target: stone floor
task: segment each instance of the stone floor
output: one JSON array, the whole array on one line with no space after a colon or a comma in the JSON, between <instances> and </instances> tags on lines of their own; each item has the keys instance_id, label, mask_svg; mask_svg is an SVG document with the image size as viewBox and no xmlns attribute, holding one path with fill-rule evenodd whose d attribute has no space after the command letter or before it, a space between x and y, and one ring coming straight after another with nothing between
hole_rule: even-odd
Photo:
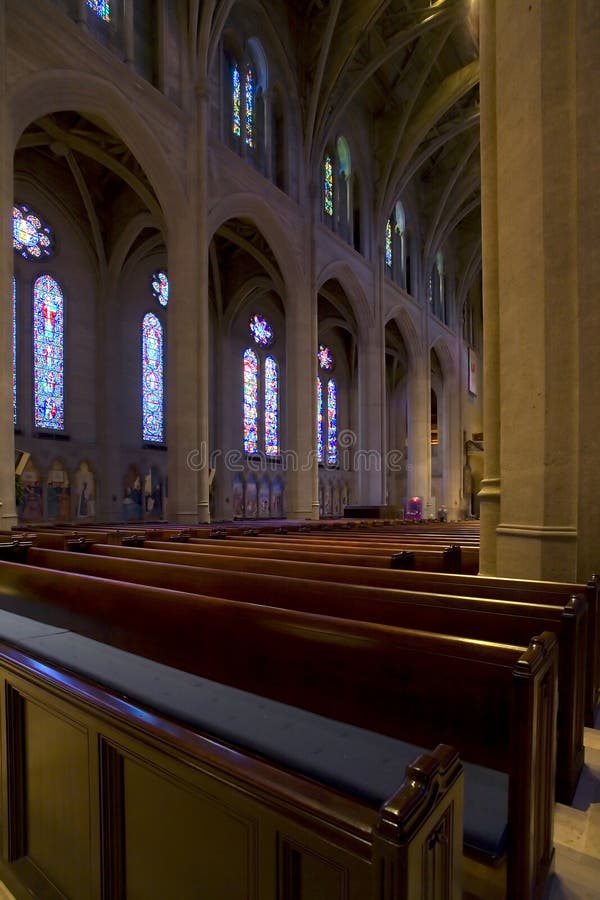
<instances>
[{"instance_id":1,"label":"stone floor","mask_svg":"<svg viewBox=\"0 0 600 900\"><path fill-rule=\"evenodd\" d=\"M600 900L600 713L593 729L585 729L585 764L573 802L571 806L556 805L554 828L554 839L556 851L555 873L549 885L547 900Z\"/></svg>"}]
</instances>

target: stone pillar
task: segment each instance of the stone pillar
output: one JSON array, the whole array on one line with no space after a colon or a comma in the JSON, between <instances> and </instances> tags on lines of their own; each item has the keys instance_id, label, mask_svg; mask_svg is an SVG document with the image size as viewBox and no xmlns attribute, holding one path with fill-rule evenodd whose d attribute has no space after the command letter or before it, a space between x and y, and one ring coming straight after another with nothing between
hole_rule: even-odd
<instances>
[{"instance_id":1,"label":"stone pillar","mask_svg":"<svg viewBox=\"0 0 600 900\"><path fill-rule=\"evenodd\" d=\"M378 311L375 324L369 327L368 331L362 333L358 361L358 413L359 433L354 455L354 463L357 474L358 505L378 505L386 503L386 416L384 332L380 315ZM381 311L381 303L377 306Z\"/></svg>"},{"instance_id":2,"label":"stone pillar","mask_svg":"<svg viewBox=\"0 0 600 900\"><path fill-rule=\"evenodd\" d=\"M496 115L496 0L484 0L480 5L480 97L481 119L480 133L481 151L482 258L483 306L483 387L484 457L484 472L479 494L481 533L480 558L480 573L484 575L496 575L496 529L500 519L500 371L498 268L497 174Z\"/></svg>"},{"instance_id":3,"label":"stone pillar","mask_svg":"<svg viewBox=\"0 0 600 900\"><path fill-rule=\"evenodd\" d=\"M2 224L0 231L0 437L0 530L8 530L17 523L15 504L13 393L13 362L12 339L13 306L12 301L13 254L11 229L13 198L13 173L12 164L14 149L12 143L12 124L9 119L4 85L0 83L0 220ZM0 3L0 58L6 59L4 18L5 12ZM0 79L5 78L4 66L0 71Z\"/></svg>"},{"instance_id":4,"label":"stone pillar","mask_svg":"<svg viewBox=\"0 0 600 900\"><path fill-rule=\"evenodd\" d=\"M408 497L421 497L424 505L431 493L430 418L430 359L428 353L414 353L409 374L408 393L408 441L407 486Z\"/></svg>"},{"instance_id":5,"label":"stone pillar","mask_svg":"<svg viewBox=\"0 0 600 900\"><path fill-rule=\"evenodd\" d=\"M460 376L460 362L452 361L452 371L444 374L444 421L443 426L444 458L443 482L444 486L443 505L447 508L448 521L455 521L459 519L462 488L463 450L463 431L460 400L464 390ZM459 340L455 343L456 358L460 360Z\"/></svg>"},{"instance_id":6,"label":"stone pillar","mask_svg":"<svg viewBox=\"0 0 600 900\"><path fill-rule=\"evenodd\" d=\"M206 217L207 198L206 91L199 90L196 97L197 120L190 123L189 138L189 152L188 205L173 222L168 222L168 258L171 301L169 306L168 405L169 484L167 516L172 521L192 523L209 521L208 389L209 385L208 248Z\"/></svg>"},{"instance_id":7,"label":"stone pillar","mask_svg":"<svg viewBox=\"0 0 600 900\"><path fill-rule=\"evenodd\" d=\"M597 271L595 243L578 221L584 207L598 209L598 181L588 181L583 168L597 156L590 144L591 157L581 161L578 124L590 111L589 98L597 97L597 84L586 52L596 54L595 44L588 45L589 32L598 30L598 4L552 0L523 4L515 0L482 4L482 46L493 49L493 58L482 57L482 109L495 97L495 133L488 120L485 139L495 143L496 173L496 235L498 256L499 404L501 415L499 447L502 488L496 546L497 575L572 580L577 576L578 524L597 501L580 488L584 480L597 488L597 461L579 456L582 384L579 367L581 322L597 300L584 295L577 265L583 259ZM493 274L494 235L484 231L484 290ZM489 192L483 191L484 222L492 220ZM486 344L486 377L495 361L487 356L493 347ZM487 456L490 437L486 420L484 433ZM485 529L485 546L489 548L490 534ZM580 197L580 189L591 191L587 198ZM484 317L490 313L484 295ZM581 378L592 382L585 368Z\"/></svg>"},{"instance_id":8,"label":"stone pillar","mask_svg":"<svg viewBox=\"0 0 600 900\"><path fill-rule=\"evenodd\" d=\"M306 286L304 291L298 289L286 298L286 378L287 390L285 396L287 430L287 446L282 448L282 467L285 475L287 496L287 517L295 519L318 519L318 471L316 457L316 352L317 344L316 293ZM307 295L311 299L306 302Z\"/></svg>"},{"instance_id":9,"label":"stone pillar","mask_svg":"<svg viewBox=\"0 0 600 900\"><path fill-rule=\"evenodd\" d=\"M598 74L600 70L600 5L592 0L577 0L575 30L575 127L577 138L576 159L575 214L577 223L576 274L578 289L579 317L577 338L579 343L578 366L579 395L578 402L579 430L577 451L579 476L577 529L578 537L576 577L578 581L588 580L591 573L600 571L600 550L598 544L600 529L600 406L597 387L600 383L600 354L598 347L600 332L600 195L600 155L598 151L598 123L600 119L600 91L598 85Z\"/></svg>"}]
</instances>

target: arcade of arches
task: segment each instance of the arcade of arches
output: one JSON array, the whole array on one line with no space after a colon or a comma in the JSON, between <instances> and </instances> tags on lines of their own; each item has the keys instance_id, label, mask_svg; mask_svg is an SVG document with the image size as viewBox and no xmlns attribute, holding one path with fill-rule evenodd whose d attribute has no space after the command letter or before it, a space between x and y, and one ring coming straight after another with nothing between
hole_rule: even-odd
<instances>
[{"instance_id":1,"label":"arcade of arches","mask_svg":"<svg viewBox=\"0 0 600 900\"><path fill-rule=\"evenodd\" d=\"M600 10L590 2L465 0L366 2L188 0L177 4L110 2L108 20L87 0L37 0L27 6L6 0L0 11L0 210L6 227L0 249L1 306L0 518L4 529L20 521L130 521L162 518L184 523L267 517L313 518L339 515L347 504L406 507L411 498L421 498L424 516L481 519L481 569L487 573L584 581L595 569L600 521L600 360L599 163L597 143ZM16 506L12 448L29 453Z\"/></svg>"}]
</instances>

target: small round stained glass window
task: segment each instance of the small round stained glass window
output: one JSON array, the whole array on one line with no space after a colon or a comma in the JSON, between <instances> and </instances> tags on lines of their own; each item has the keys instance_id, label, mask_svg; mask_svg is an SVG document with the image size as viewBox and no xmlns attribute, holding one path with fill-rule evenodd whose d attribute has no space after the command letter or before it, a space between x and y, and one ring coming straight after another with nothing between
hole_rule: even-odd
<instances>
[{"instance_id":1,"label":"small round stained glass window","mask_svg":"<svg viewBox=\"0 0 600 900\"><path fill-rule=\"evenodd\" d=\"M322 344L319 344L318 359L320 368L330 372L334 367L334 360L333 355L330 349Z\"/></svg>"},{"instance_id":2,"label":"small round stained glass window","mask_svg":"<svg viewBox=\"0 0 600 900\"><path fill-rule=\"evenodd\" d=\"M46 224L26 205L13 206L13 247L24 259L37 260L50 257L54 251L54 237L50 227Z\"/></svg>"},{"instance_id":3,"label":"small round stained glass window","mask_svg":"<svg viewBox=\"0 0 600 900\"><path fill-rule=\"evenodd\" d=\"M255 342L261 346L268 346L273 343L274 337L274 333L272 328L268 322L262 317L255 314L250 318L250 331Z\"/></svg>"},{"instance_id":4,"label":"small round stained glass window","mask_svg":"<svg viewBox=\"0 0 600 900\"><path fill-rule=\"evenodd\" d=\"M154 297L161 306L165 307L168 305L169 295L169 284L168 277L165 271L161 270L153 274L151 280L152 290Z\"/></svg>"}]
</instances>

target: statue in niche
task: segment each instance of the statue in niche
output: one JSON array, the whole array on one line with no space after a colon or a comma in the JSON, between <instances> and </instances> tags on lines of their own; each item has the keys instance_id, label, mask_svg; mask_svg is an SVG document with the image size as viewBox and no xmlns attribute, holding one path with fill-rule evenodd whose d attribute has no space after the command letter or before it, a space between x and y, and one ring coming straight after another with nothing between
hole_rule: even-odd
<instances>
[{"instance_id":1,"label":"statue in niche","mask_svg":"<svg viewBox=\"0 0 600 900\"><path fill-rule=\"evenodd\" d=\"M74 480L75 488L75 519L90 519L95 517L95 476L86 461L82 461L79 466L75 474Z\"/></svg>"},{"instance_id":2,"label":"statue in niche","mask_svg":"<svg viewBox=\"0 0 600 900\"><path fill-rule=\"evenodd\" d=\"M274 517L282 517L283 513L283 486L280 479L276 478L272 486L271 499L271 515Z\"/></svg>"},{"instance_id":3,"label":"statue in niche","mask_svg":"<svg viewBox=\"0 0 600 900\"><path fill-rule=\"evenodd\" d=\"M259 516L264 518L269 517L270 511L270 486L269 481L266 475L264 475L260 482L258 494L258 504Z\"/></svg>"},{"instance_id":4,"label":"statue in niche","mask_svg":"<svg viewBox=\"0 0 600 900\"><path fill-rule=\"evenodd\" d=\"M141 479L138 471L135 466L130 466L124 480L123 515L126 522L135 521L139 521L142 517L142 494Z\"/></svg>"},{"instance_id":5,"label":"statue in niche","mask_svg":"<svg viewBox=\"0 0 600 900\"><path fill-rule=\"evenodd\" d=\"M257 487L255 479L252 477L247 481L245 491L245 518L256 518L257 514Z\"/></svg>"},{"instance_id":6,"label":"statue in niche","mask_svg":"<svg viewBox=\"0 0 600 900\"><path fill-rule=\"evenodd\" d=\"M49 519L53 520L70 521L70 485L67 471L62 461L56 459L52 462L47 479L47 515Z\"/></svg>"},{"instance_id":7,"label":"statue in niche","mask_svg":"<svg viewBox=\"0 0 600 900\"><path fill-rule=\"evenodd\" d=\"M240 519L244 517L244 504L243 500L244 494L244 487L242 479L240 475L236 475L233 481L232 488L232 504L233 518Z\"/></svg>"}]
</instances>

